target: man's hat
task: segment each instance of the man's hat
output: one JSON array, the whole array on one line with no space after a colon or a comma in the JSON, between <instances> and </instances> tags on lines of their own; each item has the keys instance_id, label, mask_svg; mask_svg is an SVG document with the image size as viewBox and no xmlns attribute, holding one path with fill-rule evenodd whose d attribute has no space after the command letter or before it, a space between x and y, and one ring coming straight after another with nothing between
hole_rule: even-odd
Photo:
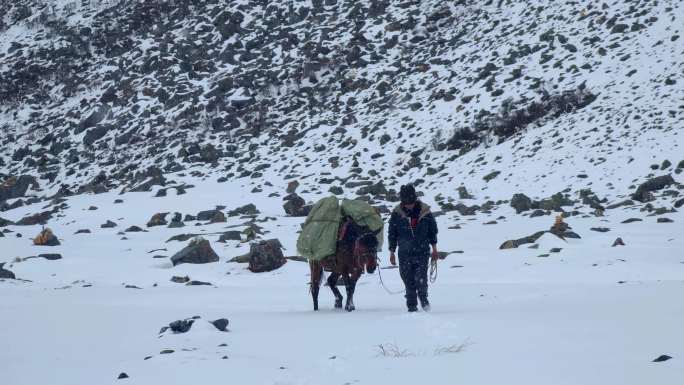
<instances>
[{"instance_id":1,"label":"man's hat","mask_svg":"<svg viewBox=\"0 0 684 385\"><path fill-rule=\"evenodd\" d=\"M417 201L417 197L415 189L413 185L412 184L409 184L401 186L400 191L400 195L401 203L404 204L411 204L416 202Z\"/></svg>"}]
</instances>

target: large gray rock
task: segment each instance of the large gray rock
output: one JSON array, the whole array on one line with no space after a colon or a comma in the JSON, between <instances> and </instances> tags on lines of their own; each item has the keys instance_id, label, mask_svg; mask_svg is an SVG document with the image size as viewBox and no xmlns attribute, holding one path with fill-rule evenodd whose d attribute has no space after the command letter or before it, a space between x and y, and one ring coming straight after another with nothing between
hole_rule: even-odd
<instances>
[{"instance_id":1,"label":"large gray rock","mask_svg":"<svg viewBox=\"0 0 684 385\"><path fill-rule=\"evenodd\" d=\"M279 240L275 239L271 239L251 244L249 256L249 270L253 272L266 272L275 270L284 265L287 261L282 252L282 246Z\"/></svg>"},{"instance_id":2,"label":"large gray rock","mask_svg":"<svg viewBox=\"0 0 684 385\"><path fill-rule=\"evenodd\" d=\"M199 264L218 262L219 258L218 256L211 247L209 241L199 237L192 240L189 245L171 257L171 260L174 266L182 263Z\"/></svg>"},{"instance_id":3,"label":"large gray rock","mask_svg":"<svg viewBox=\"0 0 684 385\"><path fill-rule=\"evenodd\" d=\"M639 185L635 193L632 195L632 199L639 201L643 203L650 201L654 199L652 193L654 191L660 190L666 187L675 183L675 182L671 175L669 174L653 178Z\"/></svg>"}]
</instances>

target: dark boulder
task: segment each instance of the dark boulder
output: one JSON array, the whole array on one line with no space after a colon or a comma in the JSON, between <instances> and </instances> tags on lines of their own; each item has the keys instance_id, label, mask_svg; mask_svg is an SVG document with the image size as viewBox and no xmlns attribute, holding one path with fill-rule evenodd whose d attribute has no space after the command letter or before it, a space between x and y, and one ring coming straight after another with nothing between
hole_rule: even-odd
<instances>
[{"instance_id":1,"label":"dark boulder","mask_svg":"<svg viewBox=\"0 0 684 385\"><path fill-rule=\"evenodd\" d=\"M299 187L299 182L295 180L289 182L286 189L286 193L289 194L295 193L297 188Z\"/></svg>"},{"instance_id":2,"label":"dark boulder","mask_svg":"<svg viewBox=\"0 0 684 385\"><path fill-rule=\"evenodd\" d=\"M459 199L463 199L461 200L468 199L474 199L474 198L467 190L465 186L459 186L457 190L459 195Z\"/></svg>"},{"instance_id":3,"label":"dark boulder","mask_svg":"<svg viewBox=\"0 0 684 385\"><path fill-rule=\"evenodd\" d=\"M222 319L218 319L210 322L220 331L224 331L223 332L227 331L227 327L229 324L229 320L224 318L220 318Z\"/></svg>"},{"instance_id":4,"label":"dark boulder","mask_svg":"<svg viewBox=\"0 0 684 385\"><path fill-rule=\"evenodd\" d=\"M286 202L283 206L284 210L288 215L298 217L302 217L307 216L311 209L311 205L307 206L305 200L295 193L291 193L282 199Z\"/></svg>"},{"instance_id":5,"label":"dark boulder","mask_svg":"<svg viewBox=\"0 0 684 385\"><path fill-rule=\"evenodd\" d=\"M209 223L219 223L227 221L225 214L219 210L215 209L216 210L208 210L199 212L196 217L198 221L209 221Z\"/></svg>"},{"instance_id":6,"label":"dark boulder","mask_svg":"<svg viewBox=\"0 0 684 385\"><path fill-rule=\"evenodd\" d=\"M125 232L143 232L144 230L138 226L132 225L134 226L131 226L126 229L125 228Z\"/></svg>"},{"instance_id":7,"label":"dark boulder","mask_svg":"<svg viewBox=\"0 0 684 385\"><path fill-rule=\"evenodd\" d=\"M240 241L241 239L241 232L239 231L229 231L222 233L218 241L219 242L225 243L227 241Z\"/></svg>"},{"instance_id":8,"label":"dark boulder","mask_svg":"<svg viewBox=\"0 0 684 385\"><path fill-rule=\"evenodd\" d=\"M233 217L233 216L246 215L256 215L260 213L260 212L256 207L254 204L247 204L247 205L237 208L228 212L228 216Z\"/></svg>"},{"instance_id":9,"label":"dark boulder","mask_svg":"<svg viewBox=\"0 0 684 385\"><path fill-rule=\"evenodd\" d=\"M671 175L669 174L650 179L640 185L639 185L636 191L632 196L632 199L639 201L643 203L654 200L652 192L663 189L664 188L675 183L675 182Z\"/></svg>"},{"instance_id":10,"label":"dark boulder","mask_svg":"<svg viewBox=\"0 0 684 385\"><path fill-rule=\"evenodd\" d=\"M165 219L168 214L169 213L155 213L151 218L146 225L148 227L160 226L167 225L168 222Z\"/></svg>"},{"instance_id":11,"label":"dark boulder","mask_svg":"<svg viewBox=\"0 0 684 385\"><path fill-rule=\"evenodd\" d=\"M275 239L271 239L251 244L249 256L249 264L248 269L253 272L266 272L278 269L286 263L287 261L282 252L282 246L279 240Z\"/></svg>"},{"instance_id":12,"label":"dark boulder","mask_svg":"<svg viewBox=\"0 0 684 385\"><path fill-rule=\"evenodd\" d=\"M36 257L40 258L44 258L44 259L52 261L62 259L62 255L60 254L40 254Z\"/></svg>"},{"instance_id":13,"label":"dark boulder","mask_svg":"<svg viewBox=\"0 0 684 385\"><path fill-rule=\"evenodd\" d=\"M535 243L542 235L546 233L546 231L540 231L529 236L513 240L509 240L500 245L499 249L507 249L516 248L524 244Z\"/></svg>"},{"instance_id":14,"label":"dark boulder","mask_svg":"<svg viewBox=\"0 0 684 385\"><path fill-rule=\"evenodd\" d=\"M13 224L14 223L10 221L3 218L0 218L0 227L5 227Z\"/></svg>"},{"instance_id":15,"label":"dark boulder","mask_svg":"<svg viewBox=\"0 0 684 385\"><path fill-rule=\"evenodd\" d=\"M209 241L199 237L192 240L189 245L171 257L171 260L174 266L182 263L199 264L218 262L219 258L218 256L211 247Z\"/></svg>"},{"instance_id":16,"label":"dark boulder","mask_svg":"<svg viewBox=\"0 0 684 385\"><path fill-rule=\"evenodd\" d=\"M621 237L616 238L616 239L612 245L612 247L621 246L625 246L625 244Z\"/></svg>"},{"instance_id":17,"label":"dark boulder","mask_svg":"<svg viewBox=\"0 0 684 385\"><path fill-rule=\"evenodd\" d=\"M8 270L4 269L4 267L5 263L0 263L0 279L16 279L16 277L14 273Z\"/></svg>"},{"instance_id":18,"label":"dark boulder","mask_svg":"<svg viewBox=\"0 0 684 385\"><path fill-rule=\"evenodd\" d=\"M522 212L530 210L532 207L532 200L524 194L514 194L511 200L510 205L517 211L515 212L519 214Z\"/></svg>"},{"instance_id":19,"label":"dark boulder","mask_svg":"<svg viewBox=\"0 0 684 385\"><path fill-rule=\"evenodd\" d=\"M106 223L101 225L100 227L103 228L113 228L117 227L117 224L114 222L110 220L107 220Z\"/></svg>"}]
</instances>

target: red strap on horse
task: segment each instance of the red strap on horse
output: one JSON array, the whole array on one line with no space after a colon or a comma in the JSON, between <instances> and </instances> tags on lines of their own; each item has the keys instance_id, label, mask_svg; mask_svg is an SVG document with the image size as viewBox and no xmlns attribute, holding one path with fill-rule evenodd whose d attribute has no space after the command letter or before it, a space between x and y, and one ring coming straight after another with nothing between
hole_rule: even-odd
<instances>
[{"instance_id":1,"label":"red strap on horse","mask_svg":"<svg viewBox=\"0 0 684 385\"><path fill-rule=\"evenodd\" d=\"M349 222L347 221L345 221L340 229L339 233L338 234L338 241L342 241L345 237L347 229Z\"/></svg>"}]
</instances>

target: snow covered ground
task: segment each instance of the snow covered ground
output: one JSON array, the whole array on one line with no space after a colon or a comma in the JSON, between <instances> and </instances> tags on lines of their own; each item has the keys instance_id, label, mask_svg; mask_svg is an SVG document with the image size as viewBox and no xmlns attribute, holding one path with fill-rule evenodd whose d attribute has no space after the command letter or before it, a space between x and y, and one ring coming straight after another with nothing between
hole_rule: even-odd
<instances>
[{"instance_id":1,"label":"snow covered ground","mask_svg":"<svg viewBox=\"0 0 684 385\"><path fill-rule=\"evenodd\" d=\"M440 264L438 280L430 289L433 312L406 314L403 296L387 294L376 274L361 277L355 300L357 310L351 313L332 309L333 297L325 286L321 292L322 311L312 312L307 264L294 261L271 273L253 274L242 264L226 262L248 251L248 243L217 243L218 235L207 235L221 262L202 265L172 265L167 258L152 258L156 255L171 256L188 242L164 242L179 233L216 233L246 222L233 216L225 223L195 226L189 221L184 229L150 228L148 232L116 234L131 225L143 226L155 212L174 211L191 214L223 204L231 209L256 199L235 183L196 182L186 195L152 198L153 193L83 195L67 199L70 207L49 224L63 244L56 247L34 247L30 240L41 228L11 226L0 242L0 259L20 280L0 280L0 365L3 385L158 384L419 384L640 384L681 384L684 379L684 253L684 215L680 212L666 214L674 223L656 223L656 219L628 209L608 210L605 217L575 216L566 220L583 239L564 241L547 234L537 241L538 249L498 250L500 243L550 228L553 216L530 218L517 215L507 206L471 217L440 216L440 250L451 252ZM263 238L280 238L287 255L295 255L296 233L303 218L283 217L280 198L258 198L259 218L276 218L260 224L268 232ZM173 321L200 316L187 334L159 333L159 329ZM381 270L390 291L403 288L396 269ZM214 284L210 286L187 286L169 281L172 276L186 276ZM16 220L39 209L33 205L2 213L5 219ZM12 260L49 252L60 252L64 259L52 261L39 258L16 262ZM208 321L224 317L230 319L229 332L219 332ZM107 219L118 223L117 229L100 229ZM674 358L663 363L650 362L663 353ZM641 222L621 224L632 215L645 219ZM619 235L627 246L610 247ZM609 227L606 233L591 231L590 227ZM74 234L78 229L91 229L93 234ZM131 378L116 380L122 371ZM383 266L387 264L387 252L382 251ZM491 226L482 224L504 216ZM425 200L434 204L429 191ZM458 223L462 229L448 229Z\"/></svg>"}]
</instances>

